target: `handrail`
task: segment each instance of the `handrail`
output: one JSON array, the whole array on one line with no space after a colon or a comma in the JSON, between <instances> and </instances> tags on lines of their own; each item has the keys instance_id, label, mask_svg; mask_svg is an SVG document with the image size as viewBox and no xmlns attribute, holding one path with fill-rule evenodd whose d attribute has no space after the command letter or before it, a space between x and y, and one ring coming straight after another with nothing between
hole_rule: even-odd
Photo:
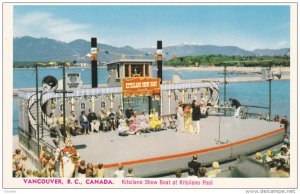
<instances>
[{"instance_id":1,"label":"handrail","mask_svg":"<svg viewBox=\"0 0 300 194\"><path fill-rule=\"evenodd\" d=\"M36 98L32 103L31 105L31 102L33 97L35 97L35 94L33 94L28 100L28 107L29 117L29 121L31 125L33 128L34 129L36 130L36 118L34 118L33 113L32 115L31 109L35 102L36 104L37 102Z\"/></svg>"},{"instance_id":2,"label":"handrail","mask_svg":"<svg viewBox=\"0 0 300 194\"><path fill-rule=\"evenodd\" d=\"M240 105L246 107L246 106L249 107L256 108L269 109L269 107L258 106L250 105Z\"/></svg>"}]
</instances>

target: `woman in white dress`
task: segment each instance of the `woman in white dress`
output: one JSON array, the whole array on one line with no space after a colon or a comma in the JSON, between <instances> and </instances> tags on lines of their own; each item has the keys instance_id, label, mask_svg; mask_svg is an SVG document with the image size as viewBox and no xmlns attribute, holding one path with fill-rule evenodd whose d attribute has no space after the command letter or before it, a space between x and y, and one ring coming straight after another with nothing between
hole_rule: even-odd
<instances>
[{"instance_id":1,"label":"woman in white dress","mask_svg":"<svg viewBox=\"0 0 300 194\"><path fill-rule=\"evenodd\" d=\"M149 123L149 117L146 113L146 111L143 111L141 116L140 117L140 125L143 131L144 130L150 129L150 123L149 125L150 121Z\"/></svg>"},{"instance_id":2,"label":"woman in white dress","mask_svg":"<svg viewBox=\"0 0 300 194\"><path fill-rule=\"evenodd\" d=\"M123 114L120 115L118 130L120 136L121 135L128 135L128 127L126 121L126 119L125 119Z\"/></svg>"},{"instance_id":3,"label":"woman in white dress","mask_svg":"<svg viewBox=\"0 0 300 194\"><path fill-rule=\"evenodd\" d=\"M183 104L181 100L179 103L179 108L178 106L176 111L177 115L177 132L184 132L184 116L183 107L182 109Z\"/></svg>"}]
</instances>

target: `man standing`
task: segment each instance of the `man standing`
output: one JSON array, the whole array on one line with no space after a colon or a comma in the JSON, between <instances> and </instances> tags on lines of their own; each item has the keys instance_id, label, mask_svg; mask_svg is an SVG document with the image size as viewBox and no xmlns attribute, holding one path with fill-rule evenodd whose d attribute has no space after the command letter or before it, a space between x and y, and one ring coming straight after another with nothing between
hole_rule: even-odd
<instances>
[{"instance_id":1,"label":"man standing","mask_svg":"<svg viewBox=\"0 0 300 194\"><path fill-rule=\"evenodd\" d=\"M239 101L235 99L230 98L229 101L231 102L231 106L234 107L235 107L236 111L235 109L235 113L234 118L239 118L240 112L240 107L241 105Z\"/></svg>"},{"instance_id":2,"label":"man standing","mask_svg":"<svg viewBox=\"0 0 300 194\"><path fill-rule=\"evenodd\" d=\"M194 132L197 134L199 134L200 130L200 122L201 112L200 107L197 103L196 105L196 100L193 100L192 105L192 111L193 109L192 116L192 120Z\"/></svg>"},{"instance_id":3,"label":"man standing","mask_svg":"<svg viewBox=\"0 0 300 194\"><path fill-rule=\"evenodd\" d=\"M289 123L286 116L283 116L282 121L281 119L280 124L283 124L285 129L285 134L287 134L288 126L289 128Z\"/></svg>"},{"instance_id":4,"label":"man standing","mask_svg":"<svg viewBox=\"0 0 300 194\"><path fill-rule=\"evenodd\" d=\"M178 105L176 113L177 115L177 132L183 132L184 130L184 119L183 108L182 109L183 104L182 101L179 101L179 107Z\"/></svg>"}]
</instances>

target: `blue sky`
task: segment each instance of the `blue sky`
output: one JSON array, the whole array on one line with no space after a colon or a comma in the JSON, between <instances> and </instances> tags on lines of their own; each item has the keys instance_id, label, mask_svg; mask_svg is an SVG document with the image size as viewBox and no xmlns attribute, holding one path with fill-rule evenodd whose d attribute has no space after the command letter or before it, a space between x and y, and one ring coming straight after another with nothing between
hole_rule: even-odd
<instances>
[{"instance_id":1,"label":"blue sky","mask_svg":"<svg viewBox=\"0 0 300 194\"><path fill-rule=\"evenodd\" d=\"M248 50L252 50L258 48L268 48L273 49L290 47L290 6L219 6L205 5L193 6L177 6L173 5L161 6L156 5L150 6L107 6L95 5L91 6L87 5L73 6L30 6L14 6L14 37L22 36L45 37L67 42L77 39L81 39L90 40L90 37L97 37L99 42L121 47L127 45L137 48L141 48L155 46L157 40L163 40L163 46L176 45L184 43L205 45L203 44L210 44L224 46L237 46Z\"/></svg>"}]
</instances>

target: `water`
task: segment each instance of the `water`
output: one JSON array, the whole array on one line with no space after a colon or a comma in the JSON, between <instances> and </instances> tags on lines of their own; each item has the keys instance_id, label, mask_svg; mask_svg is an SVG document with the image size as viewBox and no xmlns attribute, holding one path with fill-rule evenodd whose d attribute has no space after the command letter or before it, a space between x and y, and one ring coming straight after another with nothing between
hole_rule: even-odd
<instances>
[{"instance_id":1,"label":"water","mask_svg":"<svg viewBox=\"0 0 300 194\"><path fill-rule=\"evenodd\" d=\"M176 73L181 75L182 79L200 79L219 78L223 78L224 76L221 71L196 71L176 69L167 69L169 70L164 70L163 75L164 80L172 80L172 75ZM14 79L13 82L13 88L30 88L35 87L35 69L31 68L26 69L22 69L18 68L19 69L14 69L13 74ZM39 86L41 86L42 80L45 76L50 75L54 76L58 79L62 79L62 69L58 68L38 68L38 74L39 78L38 80ZM91 85L91 73L90 68L66 68L66 72L81 72L81 77L85 85ZM108 78L108 74L106 68L98 68L98 83L103 84L107 83ZM227 77L245 76L249 77L250 76L255 76L258 74L228 74ZM152 70L152 75L156 77L156 70L154 67Z\"/></svg>"},{"instance_id":2,"label":"water","mask_svg":"<svg viewBox=\"0 0 300 194\"><path fill-rule=\"evenodd\" d=\"M249 105L256 106L269 107L269 84L266 80L261 82L251 82L235 83L231 83L226 85L226 99L233 98L239 100L242 105ZM271 118L273 119L275 114L280 115L280 119L284 114L290 119L290 80L272 80L271 101ZM252 108L250 107L248 112L258 113L262 113L263 118L269 110L267 109ZM224 99L224 87L222 83L220 90L221 90L220 96L220 100L223 101Z\"/></svg>"},{"instance_id":3,"label":"water","mask_svg":"<svg viewBox=\"0 0 300 194\"><path fill-rule=\"evenodd\" d=\"M268 82L244 82L242 83L233 83L227 84L227 100L230 98L235 98L245 105L251 105L269 107L269 86ZM272 114L271 118L273 118L274 114L279 114L281 119L282 115L287 115L288 119L290 118L290 80L277 80L272 82ZM173 73L179 73L183 79L197 79L220 78L224 76L221 72L211 71L203 71L171 70L164 70L163 74L165 80L171 80ZM35 87L35 73L34 69L14 69L13 76L14 74L14 79L13 84L14 88L30 88ZM48 75L52 75L59 79L62 77L62 70L58 68L41 68L39 71L39 85L41 86L42 78ZM90 78L91 74L89 68L84 69L78 68L72 68L70 69L66 69L66 72L76 72L80 71L84 84L90 84L91 80ZM13 103L13 134L17 135L18 119L18 100L14 96ZM106 68L98 68L98 83L107 83L107 75ZM269 110L249 108L249 112L262 113L264 115ZM221 89L220 100L223 101L223 85L221 85ZM156 75L155 69L152 70L152 75ZM227 77L233 77L237 75L230 75Z\"/></svg>"}]
</instances>

